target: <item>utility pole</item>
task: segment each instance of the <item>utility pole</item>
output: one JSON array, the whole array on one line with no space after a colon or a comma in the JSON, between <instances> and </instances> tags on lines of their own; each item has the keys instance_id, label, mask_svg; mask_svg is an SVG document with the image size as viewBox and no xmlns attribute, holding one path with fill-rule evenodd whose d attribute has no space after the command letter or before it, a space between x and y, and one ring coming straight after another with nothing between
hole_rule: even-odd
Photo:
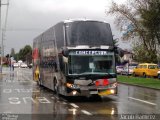
<instances>
[{"instance_id":1,"label":"utility pole","mask_svg":"<svg viewBox=\"0 0 160 120\"><path fill-rule=\"evenodd\" d=\"M2 64L3 61L2 58L3 60L2 55L2 46L3 48L2 41L2 28L1 30L2 23L2 19L1 15L2 17L1 10L1 0L0 1L0 38L1 44L0 53L1 57L0 55L1 59L0 66L0 73L2 73L2 66L3 62Z\"/></svg>"},{"instance_id":2,"label":"utility pole","mask_svg":"<svg viewBox=\"0 0 160 120\"><path fill-rule=\"evenodd\" d=\"M5 23L5 28L6 30L6 25L7 21L6 23L7 19L8 11L9 0L8 0L7 4L2 4L2 0L0 0L0 39L1 43L0 52L1 63L0 61L0 73L2 73L3 57L4 49L3 41L4 39L4 35L2 35L2 5L7 5L7 11ZM2 37L3 37L3 38L2 39Z\"/></svg>"}]
</instances>

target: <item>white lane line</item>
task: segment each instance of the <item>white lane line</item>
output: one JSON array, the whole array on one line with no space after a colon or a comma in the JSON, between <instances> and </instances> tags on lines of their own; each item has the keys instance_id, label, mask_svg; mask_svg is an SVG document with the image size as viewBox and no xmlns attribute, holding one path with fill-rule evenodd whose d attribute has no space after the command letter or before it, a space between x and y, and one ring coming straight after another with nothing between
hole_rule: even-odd
<instances>
[{"instance_id":1,"label":"white lane line","mask_svg":"<svg viewBox=\"0 0 160 120\"><path fill-rule=\"evenodd\" d=\"M85 110L82 110L80 111L87 115L93 115L91 113Z\"/></svg>"},{"instance_id":2,"label":"white lane line","mask_svg":"<svg viewBox=\"0 0 160 120\"><path fill-rule=\"evenodd\" d=\"M68 111L73 112L73 115L76 115L77 109L73 108L74 109L68 109Z\"/></svg>"},{"instance_id":3,"label":"white lane line","mask_svg":"<svg viewBox=\"0 0 160 120\"><path fill-rule=\"evenodd\" d=\"M150 102L139 99L131 97L129 97L127 98L131 99L145 103L152 105L155 105L153 106L157 105L157 104Z\"/></svg>"},{"instance_id":4,"label":"white lane line","mask_svg":"<svg viewBox=\"0 0 160 120\"><path fill-rule=\"evenodd\" d=\"M73 103L71 103L69 104L75 108L79 108L80 107Z\"/></svg>"}]
</instances>

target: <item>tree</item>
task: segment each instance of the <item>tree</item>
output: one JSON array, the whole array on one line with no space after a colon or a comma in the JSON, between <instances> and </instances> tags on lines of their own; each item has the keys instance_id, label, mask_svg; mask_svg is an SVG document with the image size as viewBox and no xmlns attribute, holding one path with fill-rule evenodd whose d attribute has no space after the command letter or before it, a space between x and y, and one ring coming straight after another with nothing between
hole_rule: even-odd
<instances>
[{"instance_id":1,"label":"tree","mask_svg":"<svg viewBox=\"0 0 160 120\"><path fill-rule=\"evenodd\" d=\"M133 58L134 60L141 63L144 62L151 62L149 61L153 58L156 58L156 54L151 54L153 53L146 52L144 46L141 44L136 44L138 45L134 45L133 48L134 53ZM156 63L157 61L157 59L154 59L151 61Z\"/></svg>"},{"instance_id":2,"label":"tree","mask_svg":"<svg viewBox=\"0 0 160 120\"><path fill-rule=\"evenodd\" d=\"M19 53L15 53L14 58L17 62L19 59Z\"/></svg>"},{"instance_id":3,"label":"tree","mask_svg":"<svg viewBox=\"0 0 160 120\"><path fill-rule=\"evenodd\" d=\"M19 59L23 61L27 61L31 62L32 56L32 49L30 45L26 45L24 48L20 49L19 54Z\"/></svg>"},{"instance_id":4,"label":"tree","mask_svg":"<svg viewBox=\"0 0 160 120\"><path fill-rule=\"evenodd\" d=\"M23 48L19 50L19 60L25 61L24 60L24 55Z\"/></svg>"},{"instance_id":5,"label":"tree","mask_svg":"<svg viewBox=\"0 0 160 120\"><path fill-rule=\"evenodd\" d=\"M159 28L160 14L159 15L160 11L159 5L160 7L160 1L158 0L129 0L127 5L125 4L123 4L119 5L114 2L112 2L112 5L108 12L107 10L106 13L109 14L116 15L115 22L117 26L121 31L125 31L125 34L123 34L123 38L126 39L132 39L133 37L138 39L139 43L144 47L140 47L145 51L149 57L148 58L150 62L157 62L154 60L157 60L157 48L159 45L159 38L160 30L159 32L160 26ZM154 28L157 23L158 27L157 26L155 30ZM155 24L155 20L156 18L156 22ZM155 6L155 8L152 7ZM153 57L154 55L154 59Z\"/></svg>"},{"instance_id":6,"label":"tree","mask_svg":"<svg viewBox=\"0 0 160 120\"><path fill-rule=\"evenodd\" d=\"M151 37L148 39L155 40L156 40L160 46L160 1L158 0L148 0L148 5L147 9L142 8L142 9L139 10L141 14L141 18L143 19L142 23L145 28L148 32L147 33L148 35L146 36Z\"/></svg>"}]
</instances>

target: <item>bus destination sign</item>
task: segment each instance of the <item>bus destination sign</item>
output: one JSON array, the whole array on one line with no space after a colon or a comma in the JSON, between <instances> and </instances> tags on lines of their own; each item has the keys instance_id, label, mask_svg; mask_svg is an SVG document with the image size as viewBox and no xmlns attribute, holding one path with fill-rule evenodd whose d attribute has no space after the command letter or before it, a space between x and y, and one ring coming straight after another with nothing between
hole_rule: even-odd
<instances>
[{"instance_id":1,"label":"bus destination sign","mask_svg":"<svg viewBox=\"0 0 160 120\"><path fill-rule=\"evenodd\" d=\"M108 52L106 51L75 51L75 53L73 54L78 55L108 55Z\"/></svg>"}]
</instances>

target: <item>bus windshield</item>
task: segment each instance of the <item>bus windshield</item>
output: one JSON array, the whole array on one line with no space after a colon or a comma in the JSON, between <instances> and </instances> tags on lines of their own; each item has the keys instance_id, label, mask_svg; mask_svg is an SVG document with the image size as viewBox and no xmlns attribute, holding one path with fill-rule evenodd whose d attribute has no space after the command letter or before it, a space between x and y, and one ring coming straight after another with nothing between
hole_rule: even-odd
<instances>
[{"instance_id":1,"label":"bus windshield","mask_svg":"<svg viewBox=\"0 0 160 120\"><path fill-rule=\"evenodd\" d=\"M67 24L66 26L67 40L67 45L98 45L106 45L113 46L113 40L111 30L109 24L101 22L93 21L75 21L77 22L72 22Z\"/></svg>"},{"instance_id":2,"label":"bus windshield","mask_svg":"<svg viewBox=\"0 0 160 120\"><path fill-rule=\"evenodd\" d=\"M76 75L94 74L115 74L115 69L114 56L113 54L107 55L79 55L71 54L70 52L69 61L69 74Z\"/></svg>"}]
</instances>

